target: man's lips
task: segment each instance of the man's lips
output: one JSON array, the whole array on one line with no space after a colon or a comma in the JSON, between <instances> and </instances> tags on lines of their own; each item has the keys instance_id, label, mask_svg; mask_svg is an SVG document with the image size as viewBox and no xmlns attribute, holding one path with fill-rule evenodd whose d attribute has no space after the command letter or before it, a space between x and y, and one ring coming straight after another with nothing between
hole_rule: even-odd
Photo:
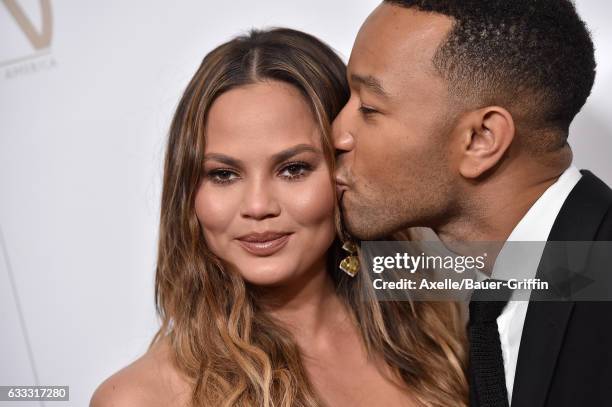
<instances>
[{"instance_id":1,"label":"man's lips","mask_svg":"<svg viewBox=\"0 0 612 407\"><path fill-rule=\"evenodd\" d=\"M336 190L338 199L341 199L344 192L349 189L347 182L343 179L339 177L335 177L336 185Z\"/></svg>"},{"instance_id":2,"label":"man's lips","mask_svg":"<svg viewBox=\"0 0 612 407\"><path fill-rule=\"evenodd\" d=\"M242 236L236 239L241 246L249 253L259 256L269 256L275 253L285 246L291 235L289 232L265 232L261 233L253 233Z\"/></svg>"}]
</instances>

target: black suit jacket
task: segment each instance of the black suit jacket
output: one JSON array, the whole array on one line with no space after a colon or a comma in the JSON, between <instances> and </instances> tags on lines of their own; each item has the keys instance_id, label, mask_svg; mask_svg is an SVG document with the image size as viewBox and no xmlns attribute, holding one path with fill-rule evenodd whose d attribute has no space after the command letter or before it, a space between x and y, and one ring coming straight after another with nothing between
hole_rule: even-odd
<instances>
[{"instance_id":1,"label":"black suit jacket","mask_svg":"<svg viewBox=\"0 0 612 407\"><path fill-rule=\"evenodd\" d=\"M517 364L511 407L521 407L612 406L612 302L530 302L527 312L522 335ZM554 223L548 241L612 241L612 190L589 171L581 170L583 175L566 200Z\"/></svg>"}]
</instances>

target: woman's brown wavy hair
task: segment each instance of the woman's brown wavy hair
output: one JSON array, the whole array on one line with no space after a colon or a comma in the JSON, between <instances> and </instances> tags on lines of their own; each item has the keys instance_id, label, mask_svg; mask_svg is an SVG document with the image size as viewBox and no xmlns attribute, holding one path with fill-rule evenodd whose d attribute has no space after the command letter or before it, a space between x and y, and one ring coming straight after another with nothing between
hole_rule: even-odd
<instances>
[{"instance_id":1,"label":"woman's brown wavy hair","mask_svg":"<svg viewBox=\"0 0 612 407\"><path fill-rule=\"evenodd\" d=\"M151 342L150 346L167 336L174 367L189 379L192 391L191 398L193 406L319 406L324 405L312 385L302 362L300 350L288 330L261 309L256 294L239 275L230 272L207 247L194 209L194 198L199 185L206 137L205 126L210 107L218 96L232 88L264 81L280 81L291 84L301 91L320 126L324 152L332 170L334 153L331 138L331 122L343 107L349 96L344 64L332 49L314 37L292 29L274 29L265 31L253 30L218 47L206 56L182 95L170 127L164 167L157 267L155 281L155 305L162 324ZM338 270L338 242L330 249L330 271L338 294L358 326L367 351L382 356L421 403L431 406L462 406L467 404L463 324L457 307L450 303L434 303L380 302L376 300L367 272L352 278Z\"/></svg>"}]
</instances>

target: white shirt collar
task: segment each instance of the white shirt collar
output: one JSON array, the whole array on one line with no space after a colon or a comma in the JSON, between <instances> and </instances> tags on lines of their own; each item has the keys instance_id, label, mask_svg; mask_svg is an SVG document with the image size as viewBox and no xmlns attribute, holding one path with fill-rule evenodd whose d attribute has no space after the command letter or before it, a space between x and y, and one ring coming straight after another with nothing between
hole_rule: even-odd
<instances>
[{"instance_id":1,"label":"white shirt collar","mask_svg":"<svg viewBox=\"0 0 612 407\"><path fill-rule=\"evenodd\" d=\"M512 231L507 241L547 241L554 222L560 211L563 204L571 192L582 176L578 169L572 164L563 173L555 183L550 186L532 206Z\"/></svg>"}]
</instances>

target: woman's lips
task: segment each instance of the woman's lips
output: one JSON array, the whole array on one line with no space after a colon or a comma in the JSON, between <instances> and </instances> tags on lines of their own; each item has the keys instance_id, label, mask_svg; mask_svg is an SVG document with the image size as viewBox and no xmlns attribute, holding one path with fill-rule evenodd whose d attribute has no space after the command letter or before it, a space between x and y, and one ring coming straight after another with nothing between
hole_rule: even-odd
<instances>
[{"instance_id":1,"label":"woman's lips","mask_svg":"<svg viewBox=\"0 0 612 407\"><path fill-rule=\"evenodd\" d=\"M257 256L269 256L277 252L285 246L291 234L276 234L265 237L255 237L252 235L237 239L238 243L248 252Z\"/></svg>"}]
</instances>

